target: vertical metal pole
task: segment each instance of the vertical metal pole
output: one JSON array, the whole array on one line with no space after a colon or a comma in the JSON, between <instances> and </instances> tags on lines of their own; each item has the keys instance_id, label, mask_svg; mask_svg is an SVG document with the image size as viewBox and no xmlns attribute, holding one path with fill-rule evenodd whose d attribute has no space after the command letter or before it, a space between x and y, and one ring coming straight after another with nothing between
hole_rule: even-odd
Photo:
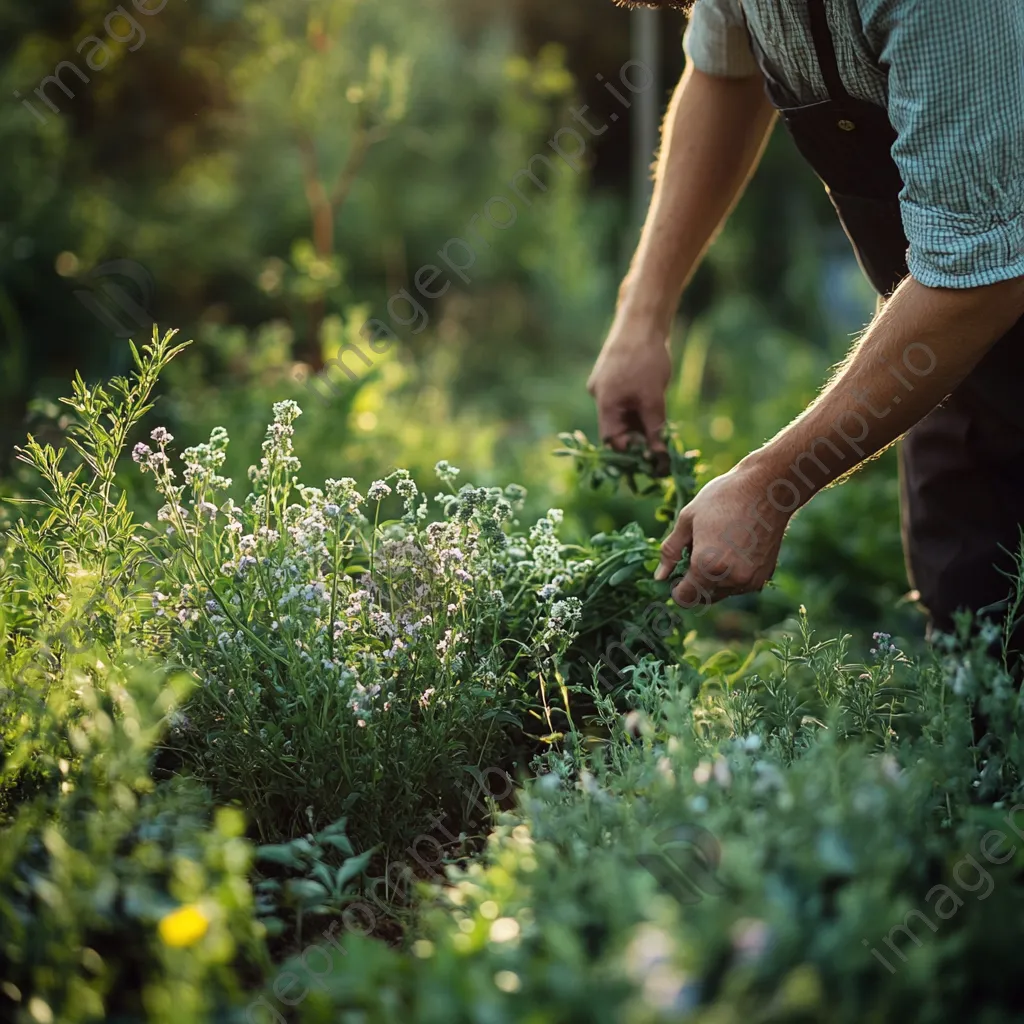
<instances>
[{"instance_id":1,"label":"vertical metal pole","mask_svg":"<svg viewBox=\"0 0 1024 1024\"><path fill-rule=\"evenodd\" d=\"M633 170L633 214L636 230L642 225L652 194L652 163L658 146L662 99L659 32L660 28L660 10L640 8L632 11L632 60L643 66L630 68L631 80L638 85L649 80L651 86L636 94L632 120Z\"/></svg>"}]
</instances>

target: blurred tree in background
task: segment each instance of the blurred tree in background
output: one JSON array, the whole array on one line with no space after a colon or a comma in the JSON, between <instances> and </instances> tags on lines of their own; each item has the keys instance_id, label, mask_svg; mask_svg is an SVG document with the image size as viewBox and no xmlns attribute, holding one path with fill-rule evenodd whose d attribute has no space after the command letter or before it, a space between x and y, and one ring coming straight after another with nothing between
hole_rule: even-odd
<instances>
[{"instance_id":1,"label":"blurred tree in background","mask_svg":"<svg viewBox=\"0 0 1024 1024\"><path fill-rule=\"evenodd\" d=\"M521 165L540 150L573 86L555 50L542 51L538 73L514 53L512 24L489 24L481 34L461 35L445 0L384 5L344 1L301 4L215 0L185 6L172 0L157 14L129 16L145 37L133 53L129 20L115 14L110 28L128 43L116 47L103 27L111 9L86 0L3 14L6 84L32 100L35 114L14 99L0 115L8 162L3 191L6 383L11 399L31 393L41 376L61 378L88 353L99 373L115 344L108 324L94 323L72 294L74 282L115 257L140 263L155 281L152 314L188 328L209 323L254 326L283 316L296 332L296 351L315 363L323 318L357 300L377 304L464 227ZM475 294L533 278L564 296L573 267L551 257L550 233L576 226L555 208L583 184L556 182L543 215L524 219L504 244L487 250L474 272ZM98 31L115 57L100 71L91 71L73 45ZM54 83L45 89L61 111L53 114L32 92L64 60L73 60L91 80L84 84L69 67L59 75L73 96ZM557 247L562 258L576 245L585 261L584 238L562 238Z\"/></svg>"}]
</instances>

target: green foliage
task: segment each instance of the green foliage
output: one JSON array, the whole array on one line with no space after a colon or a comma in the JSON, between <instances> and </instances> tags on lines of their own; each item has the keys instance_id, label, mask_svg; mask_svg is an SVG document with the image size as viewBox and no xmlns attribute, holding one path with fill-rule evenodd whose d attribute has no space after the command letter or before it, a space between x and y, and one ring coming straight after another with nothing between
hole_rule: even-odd
<instances>
[{"instance_id":1,"label":"green foliage","mask_svg":"<svg viewBox=\"0 0 1024 1024\"><path fill-rule=\"evenodd\" d=\"M159 426L131 454L164 503L152 525L135 522L118 459L175 347L158 335L136 354L136 376L100 388L77 383L69 424L73 453L30 442L23 454L44 481L39 501L7 536L1 589L4 699L0 706L0 999L12 1019L202 1021L239 1017L324 1021L355 1012L368 1021L757 1021L1012 1020L1020 997L1011 967L1023 907L1017 822L1024 793L1021 699L997 626L963 627L922 660L878 630L869 656L860 658L848 634L817 638L801 614L795 632L706 657L691 649L665 584L650 580L658 545L635 524L572 545L560 538L561 511L525 519L523 487L458 485L459 471L446 460L434 466L441 492L430 498L406 470L391 470L360 493L353 478L304 486L295 449L298 404L278 401L241 505L228 495L226 430L172 458L174 438ZM378 927L375 866L387 882L441 815L462 832L439 847L448 883L421 885L418 900L398 913L402 953L353 933ZM672 484L646 475L642 453L608 457L577 435L565 446L589 475L630 476L681 503L692 493L695 456L672 444ZM518 768L521 786L514 808L507 800L482 853L466 834L465 777ZM239 810L214 811L224 801L242 806L260 839L258 874ZM274 972L262 944L269 931L285 954L313 942Z\"/></svg>"},{"instance_id":2,"label":"green foliage","mask_svg":"<svg viewBox=\"0 0 1024 1024\"><path fill-rule=\"evenodd\" d=\"M13 1022L51 1020L74 1022L129 1015L157 1021L200 1021L239 998L241 968L260 962L262 927L256 923L247 875L251 854L238 811L211 812L207 795L190 783L153 785L151 759L167 718L187 695L188 681L180 675L167 677L151 666L114 661L100 645L58 656L41 644L31 648L21 641L17 656L5 660L0 679L0 918L0 1016ZM183 919L192 923L188 931L174 926Z\"/></svg>"},{"instance_id":3,"label":"green foliage","mask_svg":"<svg viewBox=\"0 0 1024 1024\"><path fill-rule=\"evenodd\" d=\"M658 494L663 497L656 516L671 528L683 507L694 497L697 489L696 474L699 451L683 451L677 426L669 423L662 432L667 452L651 452L643 441L634 439L625 452L618 452L606 446L598 446L589 441L582 431L559 434L563 447L555 451L554 455L573 458L581 481L596 490L608 481L614 485L624 480L632 494L643 496ZM661 478L669 478L667 487L660 484Z\"/></svg>"},{"instance_id":4,"label":"green foliage","mask_svg":"<svg viewBox=\"0 0 1024 1024\"><path fill-rule=\"evenodd\" d=\"M151 408L152 391L162 370L185 346L172 346L173 332L160 336L154 328L152 342L140 350L130 345L136 368L132 377L116 377L106 386L89 387L79 375L75 377L73 397L61 400L75 411L65 438L78 462L72 469L62 469L68 452L30 437L26 446L17 450L19 460L34 470L41 485L39 498L11 500L41 509L41 516L19 521L9 538L23 567L25 585L17 589L18 614L66 647L86 637L86 645L99 639L118 650L127 633L135 631L134 602L148 555L144 542L134 531L133 515L117 480L118 466L129 434Z\"/></svg>"},{"instance_id":5,"label":"green foliage","mask_svg":"<svg viewBox=\"0 0 1024 1024\"><path fill-rule=\"evenodd\" d=\"M971 697L998 701L1000 667L984 654L985 640L933 663L911 663L885 638L868 666L846 660L841 641L816 642L808 631L780 651L773 675L723 688L709 684L693 669L648 660L636 668L628 696L635 710L623 717L606 701L599 708L608 738L572 747L524 790L519 810L494 831L483 862L455 872L424 923L404 972L385 970L385 957L358 969L379 979L378 988L362 988L340 958L302 1004L304 1021L328 1020L331 1012L362 1010L371 1020L464 1021L564 1020L715 1021L1014 1020L1020 991L1009 966L1019 927L1021 855L1012 806L1020 791L1016 774L980 798L978 765L969 744ZM907 715L892 713L895 681L913 684L900 687ZM880 716L859 716L866 688ZM995 830L1005 838L993 847L983 837Z\"/></svg>"},{"instance_id":6,"label":"green foliage","mask_svg":"<svg viewBox=\"0 0 1024 1024\"><path fill-rule=\"evenodd\" d=\"M326 916L339 913L343 907L354 899L354 885L365 871L374 852L372 848L356 855L346 832L346 820L342 819L315 833L297 837L286 843L263 845L257 849L257 860L276 865L295 873L283 881L273 877L263 879L255 887L263 902L262 910L268 914L263 922L273 934L283 930L283 920L276 913L280 908L293 912L296 920L296 941L302 941L303 916L307 914ZM338 853L346 858L336 867L331 861L338 859Z\"/></svg>"},{"instance_id":7,"label":"green foliage","mask_svg":"<svg viewBox=\"0 0 1024 1024\"><path fill-rule=\"evenodd\" d=\"M436 498L443 518L426 524L429 504L403 470L371 484L364 499L351 479L328 480L322 489L299 484L291 439L298 406L282 401L267 432L261 463L250 471L253 489L240 506L218 494L230 483L217 475L228 438L216 430L209 444L183 452L185 486L176 486L166 451L172 438L158 427L159 449L136 446L135 457L155 478L165 501L154 546L161 568L156 614L167 618L177 656L201 675L203 686L189 705L178 739L192 770L226 798L244 800L263 839L279 841L293 835L311 806L316 828L348 814L351 835L361 849L379 843L396 852L425 825L424 811L454 811L442 803L468 767L499 765L508 750L502 723L518 723L532 683L566 649L577 614L570 602L538 602L535 591L563 567L552 521L538 523L521 548L511 546L501 528L521 501L516 489L453 488L458 469L439 462L438 475L450 489ZM401 519L384 520L381 507L394 490L404 505ZM401 776L386 768L401 763Z\"/></svg>"}]
</instances>

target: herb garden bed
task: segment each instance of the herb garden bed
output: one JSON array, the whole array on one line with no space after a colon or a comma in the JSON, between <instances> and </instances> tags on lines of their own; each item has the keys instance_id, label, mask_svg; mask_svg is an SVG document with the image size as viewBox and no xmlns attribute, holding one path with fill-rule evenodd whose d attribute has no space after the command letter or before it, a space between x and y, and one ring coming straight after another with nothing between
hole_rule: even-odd
<instances>
[{"instance_id":1,"label":"herb garden bed","mask_svg":"<svg viewBox=\"0 0 1024 1024\"><path fill-rule=\"evenodd\" d=\"M300 408L280 401L245 493L221 476L229 440L224 430L179 454L163 426L136 442L161 372L178 351L168 334L135 354L136 373L100 389L76 380L66 454L30 440L20 454L42 482L4 548L0 622L6 652L0 688L0 1020L255 1021L536 1022L1018 1020L1015 952L1022 928L1021 702L1009 666L986 653L997 634L941 639L933 652L910 658L884 633L864 659L840 636L818 641L804 616L792 635L760 639L749 652L697 657L666 584L650 580L658 546L635 525L576 546L559 539L560 512L521 522L523 489L460 484L458 468L438 462L436 495L398 469L365 486L347 478L304 486L292 443ZM637 458L602 455L577 434L563 440L590 480L633 478ZM694 456L674 446L665 514L669 519L694 490ZM152 483L156 515L141 522L122 485L133 470ZM982 714L988 732L976 742L973 717Z\"/></svg>"}]
</instances>

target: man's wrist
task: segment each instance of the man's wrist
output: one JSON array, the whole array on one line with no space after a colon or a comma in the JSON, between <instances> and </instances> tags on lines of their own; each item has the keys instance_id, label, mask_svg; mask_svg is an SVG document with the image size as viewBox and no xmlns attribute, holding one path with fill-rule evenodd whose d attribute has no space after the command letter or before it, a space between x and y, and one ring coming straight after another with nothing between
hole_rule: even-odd
<instances>
[{"instance_id":1,"label":"man's wrist","mask_svg":"<svg viewBox=\"0 0 1024 1024\"><path fill-rule=\"evenodd\" d=\"M750 453L735 468L748 479L749 485L758 495L758 505L765 503L780 514L787 517L793 514L831 481L829 473L820 474L815 472L822 463L815 458L816 465L809 467L803 464L808 461L798 456L794 458L786 445L777 439Z\"/></svg>"},{"instance_id":2,"label":"man's wrist","mask_svg":"<svg viewBox=\"0 0 1024 1024\"><path fill-rule=\"evenodd\" d=\"M633 356L646 357L650 354L666 350L671 327L671 320L667 323L650 317L619 310L606 338L603 349L605 353L613 352L617 355L627 357Z\"/></svg>"},{"instance_id":3,"label":"man's wrist","mask_svg":"<svg viewBox=\"0 0 1024 1024\"><path fill-rule=\"evenodd\" d=\"M615 318L650 328L646 333L667 335L679 301L678 289L665 282L656 282L653 277L634 277L632 272L620 287Z\"/></svg>"}]
</instances>

